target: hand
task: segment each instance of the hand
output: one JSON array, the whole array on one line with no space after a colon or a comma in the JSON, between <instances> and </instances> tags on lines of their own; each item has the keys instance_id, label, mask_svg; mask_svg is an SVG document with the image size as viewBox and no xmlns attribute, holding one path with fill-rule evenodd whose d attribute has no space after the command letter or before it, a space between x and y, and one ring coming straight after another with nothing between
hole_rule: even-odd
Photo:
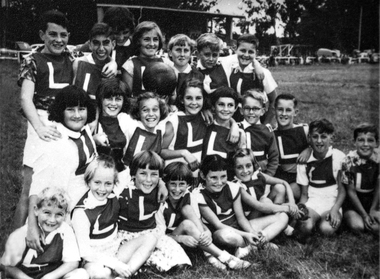
<instances>
[{"instance_id":1,"label":"hand","mask_svg":"<svg viewBox=\"0 0 380 279\"><path fill-rule=\"evenodd\" d=\"M102 76L106 78L111 78L116 76L118 71L116 62L115 61L111 61L104 66L102 70Z\"/></svg>"},{"instance_id":2,"label":"hand","mask_svg":"<svg viewBox=\"0 0 380 279\"><path fill-rule=\"evenodd\" d=\"M232 127L231 128L229 133L227 137L227 141L232 142L230 143L234 143L233 144L238 142L240 137L240 132L239 127L235 124L230 126Z\"/></svg>"},{"instance_id":3,"label":"hand","mask_svg":"<svg viewBox=\"0 0 380 279\"><path fill-rule=\"evenodd\" d=\"M199 244L203 246L207 246L206 247L212 244L212 236L210 231L208 230L202 232L199 238Z\"/></svg>"},{"instance_id":4,"label":"hand","mask_svg":"<svg viewBox=\"0 0 380 279\"><path fill-rule=\"evenodd\" d=\"M330 210L328 214L326 216L326 221L330 221L330 225L335 229L337 229L339 226L341 222L341 217L338 211L334 210Z\"/></svg>"},{"instance_id":5,"label":"hand","mask_svg":"<svg viewBox=\"0 0 380 279\"><path fill-rule=\"evenodd\" d=\"M184 158L188 164L192 172L198 169L200 165L196 157L187 150L185 150L185 153L183 155Z\"/></svg>"},{"instance_id":6,"label":"hand","mask_svg":"<svg viewBox=\"0 0 380 279\"><path fill-rule=\"evenodd\" d=\"M94 142L95 140L96 145L105 146L109 146L109 142L108 137L105 133L99 133L95 135L93 135Z\"/></svg>"},{"instance_id":7,"label":"hand","mask_svg":"<svg viewBox=\"0 0 380 279\"><path fill-rule=\"evenodd\" d=\"M57 139L61 138L61 133L57 130L55 126L41 126L36 129L36 133L38 134L39 138L45 141L49 142L52 140L59 140Z\"/></svg>"},{"instance_id":8,"label":"hand","mask_svg":"<svg viewBox=\"0 0 380 279\"><path fill-rule=\"evenodd\" d=\"M120 277L124 278L128 278L132 276L133 275L128 265L120 261L118 261L115 266L114 269L114 270Z\"/></svg>"},{"instance_id":9,"label":"hand","mask_svg":"<svg viewBox=\"0 0 380 279\"><path fill-rule=\"evenodd\" d=\"M208 110L204 110L203 113L205 119L206 125L211 125L213 123L214 119L214 117L211 111L212 110L206 109Z\"/></svg>"},{"instance_id":10,"label":"hand","mask_svg":"<svg viewBox=\"0 0 380 279\"><path fill-rule=\"evenodd\" d=\"M44 252L44 248L43 250L41 243L42 240L43 244L46 244L44 239L41 237L41 233L38 227L30 226L28 226L27 234L26 239L26 245L30 248L35 250L38 252Z\"/></svg>"},{"instance_id":11,"label":"hand","mask_svg":"<svg viewBox=\"0 0 380 279\"><path fill-rule=\"evenodd\" d=\"M374 221L372 222L380 223L380 211L378 210L373 209L372 211L371 209L369 214L371 218Z\"/></svg>"},{"instance_id":12,"label":"hand","mask_svg":"<svg viewBox=\"0 0 380 279\"><path fill-rule=\"evenodd\" d=\"M239 144L238 144L241 149L247 148L246 134L243 131L242 133L241 131L240 136Z\"/></svg>"},{"instance_id":13,"label":"hand","mask_svg":"<svg viewBox=\"0 0 380 279\"><path fill-rule=\"evenodd\" d=\"M198 246L199 244L199 243L196 239L191 236L185 235L181 235L176 237L177 241L178 242L183 244L188 247L194 248Z\"/></svg>"},{"instance_id":14,"label":"hand","mask_svg":"<svg viewBox=\"0 0 380 279\"><path fill-rule=\"evenodd\" d=\"M263 80L265 77L264 71L262 67L255 67L255 72L257 76L260 80ZM258 61L257 63L259 63Z\"/></svg>"},{"instance_id":15,"label":"hand","mask_svg":"<svg viewBox=\"0 0 380 279\"><path fill-rule=\"evenodd\" d=\"M260 239L258 234L254 233L245 233L243 236L244 239L247 244L258 245L256 244L260 243Z\"/></svg>"},{"instance_id":16,"label":"hand","mask_svg":"<svg viewBox=\"0 0 380 279\"><path fill-rule=\"evenodd\" d=\"M311 155L312 149L310 148L306 148L306 149L302 151L300 155L298 156L297 161L298 164L306 164Z\"/></svg>"},{"instance_id":17,"label":"hand","mask_svg":"<svg viewBox=\"0 0 380 279\"><path fill-rule=\"evenodd\" d=\"M372 216L367 215L363 217L364 224L366 229L370 231L372 231L373 230L372 225L373 225L373 221L371 217Z\"/></svg>"},{"instance_id":18,"label":"hand","mask_svg":"<svg viewBox=\"0 0 380 279\"><path fill-rule=\"evenodd\" d=\"M299 219L300 216L304 214L303 212L299 210L297 205L295 204L289 204L291 203L287 204L288 206L288 211L291 217L296 218L294 219Z\"/></svg>"},{"instance_id":19,"label":"hand","mask_svg":"<svg viewBox=\"0 0 380 279\"><path fill-rule=\"evenodd\" d=\"M268 240L265 232L263 231L259 231L258 234L259 239L259 243L257 244L262 245L264 245L267 241L268 243Z\"/></svg>"}]
</instances>

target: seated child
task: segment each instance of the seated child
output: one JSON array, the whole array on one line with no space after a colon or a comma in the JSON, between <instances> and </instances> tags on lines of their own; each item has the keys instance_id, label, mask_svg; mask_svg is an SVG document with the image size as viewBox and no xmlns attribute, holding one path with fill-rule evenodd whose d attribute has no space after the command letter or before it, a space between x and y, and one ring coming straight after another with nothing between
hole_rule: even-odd
<instances>
[{"instance_id":1,"label":"seated child","mask_svg":"<svg viewBox=\"0 0 380 279\"><path fill-rule=\"evenodd\" d=\"M362 123L355 128L354 133L354 139L356 150L350 151L342 163L342 177L341 182L346 188L348 197L343 207L344 211L344 219L350 229L355 232L362 232L367 230L375 234L379 234L380 213L379 206L379 163L372 160L374 150L378 145L379 136L377 126L367 123Z\"/></svg>"},{"instance_id":2,"label":"seated child","mask_svg":"<svg viewBox=\"0 0 380 279\"><path fill-rule=\"evenodd\" d=\"M164 180L168 189L169 195L165 206L161 206L158 216L162 218L165 223L166 228L166 233L179 243L187 247L193 248L198 247L202 249L206 255L208 262L220 269L226 269L226 266L232 269L240 269L249 267L250 263L239 259L231 255L226 251L222 251L212 243L212 238L211 233L208 228L204 225L200 219L198 205L195 199L189 189L193 184L193 176L189 167L184 162L172 162L164 169Z\"/></svg>"},{"instance_id":3,"label":"seated child","mask_svg":"<svg viewBox=\"0 0 380 279\"><path fill-rule=\"evenodd\" d=\"M83 269L78 269L80 258L77 244L74 233L71 227L64 221L69 208L68 197L66 193L62 188L44 188L38 195L33 213L35 214L42 237L41 239L43 251L39 252L26 246L27 224L11 233L6 243L5 251L0 261L5 271L5 275L16 279L27 278L47 278L84 279L88 278L87 272Z\"/></svg>"},{"instance_id":4,"label":"seated child","mask_svg":"<svg viewBox=\"0 0 380 279\"><path fill-rule=\"evenodd\" d=\"M306 204L309 214L309 218L305 220L299 220L296 227L301 237L310 235L316 227L322 235L331 235L335 233L341 224L342 217L341 213L341 209L346 193L344 187L337 183L337 179L338 173L341 169L341 164L345 156L343 152L332 147L332 140L334 128L331 122L325 119L312 121L309 126L309 133L308 137L312 149L312 153L306 164L299 164L297 167L297 182L301 187L301 194L300 203Z\"/></svg>"},{"instance_id":5,"label":"seated child","mask_svg":"<svg viewBox=\"0 0 380 279\"><path fill-rule=\"evenodd\" d=\"M277 122L277 127L274 132L277 143L279 158L279 165L274 176L288 182L292 189L296 201L300 199L301 190L296 182L297 170L297 160L300 155L309 145L307 137L309 128L307 124L295 124L294 119L298 113L297 100L292 94L280 94L275 101L275 110Z\"/></svg>"}]
</instances>

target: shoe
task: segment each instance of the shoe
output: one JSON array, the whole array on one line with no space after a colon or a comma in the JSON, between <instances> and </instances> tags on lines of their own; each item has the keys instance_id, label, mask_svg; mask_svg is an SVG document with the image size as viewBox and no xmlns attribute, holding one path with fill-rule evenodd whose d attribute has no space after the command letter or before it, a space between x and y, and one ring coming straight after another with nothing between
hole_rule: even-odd
<instances>
[{"instance_id":1,"label":"shoe","mask_svg":"<svg viewBox=\"0 0 380 279\"><path fill-rule=\"evenodd\" d=\"M270 250L279 250L279 247L275 244L271 242L268 242L263 245L263 249Z\"/></svg>"},{"instance_id":2,"label":"shoe","mask_svg":"<svg viewBox=\"0 0 380 279\"><path fill-rule=\"evenodd\" d=\"M210 254L206 252L204 253L208 262L213 266L217 268L222 270L226 270L227 269L225 265L215 257Z\"/></svg>"},{"instance_id":3,"label":"shoe","mask_svg":"<svg viewBox=\"0 0 380 279\"><path fill-rule=\"evenodd\" d=\"M247 261L243 260L240 259L232 255L231 255L230 259L227 262L228 267L231 269L245 269L251 266L251 263Z\"/></svg>"},{"instance_id":4,"label":"shoe","mask_svg":"<svg viewBox=\"0 0 380 279\"><path fill-rule=\"evenodd\" d=\"M245 247L239 247L236 249L235 256L236 257L240 259L245 257L249 255L249 254L255 250L257 250L257 247L253 245L249 245Z\"/></svg>"},{"instance_id":5,"label":"shoe","mask_svg":"<svg viewBox=\"0 0 380 279\"><path fill-rule=\"evenodd\" d=\"M288 225L284 231L283 231L286 236L292 236L294 231L294 228Z\"/></svg>"}]
</instances>

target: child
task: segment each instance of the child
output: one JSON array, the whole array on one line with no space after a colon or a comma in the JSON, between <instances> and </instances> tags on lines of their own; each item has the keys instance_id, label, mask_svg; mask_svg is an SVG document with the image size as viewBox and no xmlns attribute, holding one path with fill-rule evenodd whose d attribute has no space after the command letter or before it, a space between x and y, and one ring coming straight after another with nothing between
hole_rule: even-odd
<instances>
[{"instance_id":1,"label":"child","mask_svg":"<svg viewBox=\"0 0 380 279\"><path fill-rule=\"evenodd\" d=\"M157 227L155 215L159 208L159 204L157 201L158 188L157 187L159 180L163 173L164 162L155 152L145 150L135 155L130 165L130 174L132 178L129 184L123 191L119 199L120 204L119 227L119 238L123 244L120 248L118 254L119 259L128 264L133 275L138 269L138 264L141 265L148 259L147 264L155 267L160 271L167 271L177 265L192 265L184 250L172 239L164 235L164 231ZM132 266L131 261L138 262L136 265ZM139 249L140 253L135 253L135 249ZM156 250L152 253L157 241Z\"/></svg>"},{"instance_id":2,"label":"child","mask_svg":"<svg viewBox=\"0 0 380 279\"><path fill-rule=\"evenodd\" d=\"M279 158L279 165L274 176L288 182L292 189L296 201L300 199L301 190L296 182L297 170L297 159L304 150L309 146L307 137L309 128L307 124L295 124L294 119L298 113L298 103L296 98L290 94L280 94L275 101L275 110L277 123L277 127L274 131L275 136L278 148Z\"/></svg>"},{"instance_id":3,"label":"child","mask_svg":"<svg viewBox=\"0 0 380 279\"><path fill-rule=\"evenodd\" d=\"M379 207L379 163L376 163L372 158L375 148L378 147L378 139L379 135L376 126L368 123L362 123L355 128L354 133L354 142L357 150L351 151L344 160L342 167L342 179L341 181L346 188L348 196L344 205L344 218L349 228L355 232L362 232L366 230L378 235L379 233L380 214Z\"/></svg>"},{"instance_id":4,"label":"child","mask_svg":"<svg viewBox=\"0 0 380 279\"><path fill-rule=\"evenodd\" d=\"M27 247L25 239L27 234L28 226L27 224L11 233L6 243L5 251L1 259L1 265L3 265L7 277L9 274L13 278L46 278L85 279L89 277L84 269L77 269L80 259L78 248L72 228L64 221L69 209L69 203L67 194L63 189L57 188L46 188L38 194L33 212L37 221L42 237L44 252L40 253L33 249Z\"/></svg>"},{"instance_id":5,"label":"child","mask_svg":"<svg viewBox=\"0 0 380 279\"><path fill-rule=\"evenodd\" d=\"M263 95L255 90L251 89L246 92L242 98L242 105L241 112L244 118L243 122L240 123L240 127L245 131L247 142L247 147L251 148L261 168L262 172L270 176L274 175L278 166L278 150L274 134L268 126L261 124L260 119L264 112L264 102Z\"/></svg>"},{"instance_id":6,"label":"child","mask_svg":"<svg viewBox=\"0 0 380 279\"><path fill-rule=\"evenodd\" d=\"M111 27L104 23L96 23L92 28L89 34L89 46L92 53L88 55L76 59L73 64L74 80L73 84L84 89L89 94L92 99L95 99L96 90L102 79L102 67L111 61L111 56L115 43L113 36Z\"/></svg>"},{"instance_id":7,"label":"child","mask_svg":"<svg viewBox=\"0 0 380 279\"><path fill-rule=\"evenodd\" d=\"M298 231L301 237L310 235L316 227L322 235L331 235L335 233L340 226L342 218L340 209L344 200L346 193L342 185L337 184L337 175L341 168L341 164L345 156L343 152L332 147L332 140L334 128L331 122L325 119L312 121L309 126L309 140L312 150L312 154L307 163L297 165L297 182L301 187L301 194L300 203L304 203L307 207L309 214L309 218L303 221L298 220Z\"/></svg>"},{"instance_id":8,"label":"child","mask_svg":"<svg viewBox=\"0 0 380 279\"><path fill-rule=\"evenodd\" d=\"M79 201L72 212L72 225L74 229L81 257L83 261L82 265L86 270L91 278L113 278L113 272L119 276L127 277L131 276L130 266L118 260L116 256L119 246L117 239L117 224L120 207L117 197L114 192L114 188L117 183L117 173L113 159L107 155L101 155L89 164L84 175L84 179L89 189L89 190Z\"/></svg>"},{"instance_id":9,"label":"child","mask_svg":"<svg viewBox=\"0 0 380 279\"><path fill-rule=\"evenodd\" d=\"M145 68L149 67L158 62L164 62L164 60L156 54L162 48L163 40L162 34L160 29L156 23L149 21L144 21L137 25L133 36L132 43L136 56L130 58L122 65L122 81L126 83L130 91L134 97L138 96L144 89L142 82L142 78ZM170 60L165 62L170 64Z\"/></svg>"},{"instance_id":10,"label":"child","mask_svg":"<svg viewBox=\"0 0 380 279\"><path fill-rule=\"evenodd\" d=\"M83 175L88 164L93 160L96 155L96 147L91 135L90 127L86 124L96 119L96 109L92 101L88 95L84 90L73 85L69 85L61 90L49 108L49 120L57 122L57 129L62 135L59 140L45 144L45 152L36 160L34 171L29 200L29 211L27 244L32 248L40 250L39 235L37 228L36 219L33 215L33 208L36 203L37 195L43 188L55 186L66 190L70 198L69 210L71 210L88 189L84 182Z\"/></svg>"},{"instance_id":11,"label":"child","mask_svg":"<svg viewBox=\"0 0 380 279\"><path fill-rule=\"evenodd\" d=\"M205 252L208 262L214 266L221 269L226 269L226 265L232 269L238 269L250 267L250 262L243 261L231 255L226 251L222 251L212 243L211 233L205 225L200 220L198 205L193 196L188 189L193 183L193 175L187 164L180 162L172 162L164 169L164 179L169 192L169 196L165 206L160 207L159 215L164 219L165 225L167 227L166 232L179 243L181 243L186 247L194 248L199 247Z\"/></svg>"}]
</instances>

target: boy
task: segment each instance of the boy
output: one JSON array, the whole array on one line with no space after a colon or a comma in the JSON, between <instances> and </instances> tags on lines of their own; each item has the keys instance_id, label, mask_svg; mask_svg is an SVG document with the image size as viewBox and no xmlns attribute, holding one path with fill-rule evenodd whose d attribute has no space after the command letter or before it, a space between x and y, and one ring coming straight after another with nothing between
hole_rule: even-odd
<instances>
[{"instance_id":1,"label":"boy","mask_svg":"<svg viewBox=\"0 0 380 279\"><path fill-rule=\"evenodd\" d=\"M301 194L300 203L305 204L309 213L309 218L303 221L299 220L296 227L301 237L310 235L316 227L321 234L326 235L332 235L337 231L341 223L342 217L340 210L346 194L345 190L337 181L338 172L341 170L341 164L345 156L345 154L339 150L332 148L332 140L334 128L331 122L325 119L312 121L309 126L309 133L308 137L312 149L312 153L306 164L299 164L297 167L297 182L301 188Z\"/></svg>"},{"instance_id":2,"label":"boy","mask_svg":"<svg viewBox=\"0 0 380 279\"><path fill-rule=\"evenodd\" d=\"M294 119L298 113L298 101L292 94L280 94L275 101L275 109L277 124L278 125L274 132L277 143L279 155L279 166L274 176L288 182L292 188L295 199L298 201L301 193L301 189L296 182L297 170L297 159L302 152L304 150L309 147L307 137L309 128L307 124L294 124Z\"/></svg>"},{"instance_id":3,"label":"boy","mask_svg":"<svg viewBox=\"0 0 380 279\"><path fill-rule=\"evenodd\" d=\"M378 130L375 125L367 123L362 123L355 128L354 133L354 142L357 149L349 152L342 165L342 184L346 187L348 198L345 202L344 207L344 218L349 228L353 231L359 233L367 230L375 234L379 234L380 213L379 208L379 164L372 159L374 150L378 145Z\"/></svg>"},{"instance_id":4,"label":"boy","mask_svg":"<svg viewBox=\"0 0 380 279\"><path fill-rule=\"evenodd\" d=\"M92 28L89 34L89 46L92 53L89 55L78 58L73 62L74 80L74 84L84 89L89 94L92 99L95 99L96 90L102 79L102 69L104 65L110 62L112 51L115 46L115 42L113 37L112 30L106 23L96 23Z\"/></svg>"},{"instance_id":5,"label":"boy","mask_svg":"<svg viewBox=\"0 0 380 279\"><path fill-rule=\"evenodd\" d=\"M14 278L74 278L83 279L88 278L87 272L83 269L77 269L80 259L79 252L73 230L64 220L68 211L68 196L62 189L56 188L45 188L38 196L34 212L43 236L42 241L44 250L41 254L26 246L26 241L27 225L17 229L10 235L7 241L4 254L1 259L1 265L3 265L6 275L10 275Z\"/></svg>"}]
</instances>

